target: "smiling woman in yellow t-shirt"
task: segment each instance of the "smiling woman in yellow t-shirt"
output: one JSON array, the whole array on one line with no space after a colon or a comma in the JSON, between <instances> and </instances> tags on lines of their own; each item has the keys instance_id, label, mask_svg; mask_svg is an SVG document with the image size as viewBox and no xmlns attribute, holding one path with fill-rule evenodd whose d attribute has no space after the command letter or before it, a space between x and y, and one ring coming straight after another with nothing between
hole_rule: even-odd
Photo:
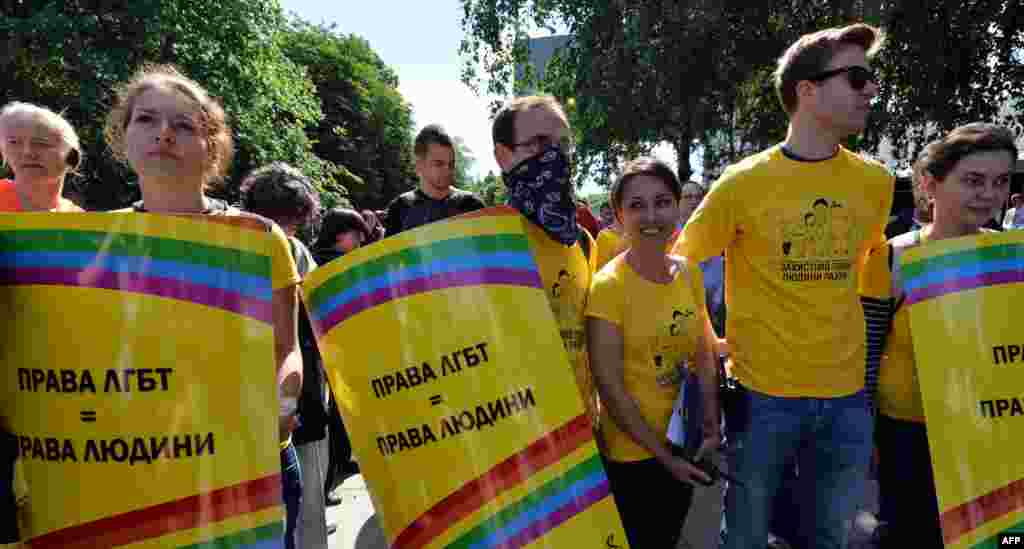
<instances>
[{"instance_id":1,"label":"smiling woman in yellow t-shirt","mask_svg":"<svg viewBox=\"0 0 1024 549\"><path fill-rule=\"evenodd\" d=\"M632 247L608 263L595 277L586 311L589 354L602 405L601 433L608 477L631 547L675 547L692 497L692 482L710 480L684 458L684 449L671 445L666 434L675 401L687 368L697 376L704 405L704 437L694 457L698 459L718 447L719 438L716 371L711 346L713 336L706 312L700 269L665 251L679 218L682 187L671 169L655 159L641 158L630 162L612 189L612 205ZM656 490L663 503L652 505L650 497Z\"/></svg>"},{"instance_id":2,"label":"smiling woman in yellow t-shirt","mask_svg":"<svg viewBox=\"0 0 1024 549\"><path fill-rule=\"evenodd\" d=\"M873 314L868 315L869 334L889 334L878 340L869 337L869 346L884 346L879 369L878 400L879 407L875 433L879 456L880 518L888 523L881 546L944 547L927 437L923 402L919 387L909 316L904 304L901 280L901 257L905 251L930 241L978 234L991 217L991 212L1004 203L1009 193L1011 172L1017 155L1014 135L1005 128L990 124L977 123L958 127L942 139L927 146L914 167L914 181L928 196L934 206L933 223L891 239L888 246L871 255L866 266L861 291Z\"/></svg>"}]
</instances>

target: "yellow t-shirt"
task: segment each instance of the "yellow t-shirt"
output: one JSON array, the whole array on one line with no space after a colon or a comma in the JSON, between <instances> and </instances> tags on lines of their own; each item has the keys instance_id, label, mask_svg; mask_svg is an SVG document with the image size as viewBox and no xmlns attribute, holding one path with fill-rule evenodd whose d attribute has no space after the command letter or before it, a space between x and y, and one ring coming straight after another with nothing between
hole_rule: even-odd
<instances>
[{"instance_id":1,"label":"yellow t-shirt","mask_svg":"<svg viewBox=\"0 0 1024 549\"><path fill-rule=\"evenodd\" d=\"M606 228L599 233L597 239L597 256L596 269L600 270L610 261L628 248L628 242L623 235Z\"/></svg>"},{"instance_id":2,"label":"yellow t-shirt","mask_svg":"<svg viewBox=\"0 0 1024 549\"><path fill-rule=\"evenodd\" d=\"M579 244L566 246L553 239L542 229L523 218L523 222L544 287L571 365L573 366L579 390L587 412L593 423L597 421L597 398L587 356L584 326L584 314L589 294L589 290L594 270L596 244L586 231L582 232L590 241L590 258L586 258Z\"/></svg>"},{"instance_id":3,"label":"yellow t-shirt","mask_svg":"<svg viewBox=\"0 0 1024 549\"><path fill-rule=\"evenodd\" d=\"M728 168L687 223L677 250L699 263L726 250L726 303L728 308L727 331L733 354L732 370L739 381L751 389L774 396L830 398L852 394L865 387L865 322L857 291L857 279L869 249L885 245L884 229L890 212L894 189L894 177L880 164L841 148L832 159L810 162L789 159L777 145Z\"/></svg>"},{"instance_id":4,"label":"yellow t-shirt","mask_svg":"<svg viewBox=\"0 0 1024 549\"><path fill-rule=\"evenodd\" d=\"M261 232L269 232L273 240L269 251L271 262L271 283L273 291L297 285L302 279L298 272L295 261L292 256L288 238L281 228L272 220L249 212L245 212L233 207L228 206L223 209L217 209L205 214L169 214L189 218L200 218L207 221L229 225ZM130 212L137 211L132 208L125 208L114 212Z\"/></svg>"},{"instance_id":5,"label":"yellow t-shirt","mask_svg":"<svg viewBox=\"0 0 1024 549\"><path fill-rule=\"evenodd\" d=\"M623 331L624 341L623 371L626 390L636 402L644 418L656 433L666 433L672 412L672 407L680 389L681 379L677 367L684 359L692 365L706 314L701 269L689 267L689 263L682 259L684 267L670 284L654 283L638 275L629 265L624 256L618 256L595 276L586 315L613 323ZM606 456L615 461L636 461L654 457L618 427L605 408L600 421Z\"/></svg>"}]
</instances>

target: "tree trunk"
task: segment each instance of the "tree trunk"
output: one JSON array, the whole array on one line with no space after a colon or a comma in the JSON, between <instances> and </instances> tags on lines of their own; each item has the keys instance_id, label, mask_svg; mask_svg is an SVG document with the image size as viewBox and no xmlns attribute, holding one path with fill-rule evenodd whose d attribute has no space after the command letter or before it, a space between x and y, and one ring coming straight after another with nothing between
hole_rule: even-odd
<instances>
[{"instance_id":1,"label":"tree trunk","mask_svg":"<svg viewBox=\"0 0 1024 549\"><path fill-rule=\"evenodd\" d=\"M673 144L677 155L677 175L681 182L685 182L689 180L692 174L690 163L690 157L693 138L691 130L686 129L678 136Z\"/></svg>"}]
</instances>

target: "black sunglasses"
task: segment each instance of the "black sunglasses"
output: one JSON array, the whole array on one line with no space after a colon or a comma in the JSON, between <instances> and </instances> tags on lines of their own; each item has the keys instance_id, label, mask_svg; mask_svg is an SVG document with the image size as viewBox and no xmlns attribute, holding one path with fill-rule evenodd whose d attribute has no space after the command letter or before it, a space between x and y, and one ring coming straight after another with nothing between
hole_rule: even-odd
<instances>
[{"instance_id":1,"label":"black sunglasses","mask_svg":"<svg viewBox=\"0 0 1024 549\"><path fill-rule=\"evenodd\" d=\"M813 82L820 82L841 74L845 73L850 84L853 89L858 91L863 89L869 82L878 84L878 79L874 71L865 67L857 65L853 65L824 71L807 79Z\"/></svg>"}]
</instances>

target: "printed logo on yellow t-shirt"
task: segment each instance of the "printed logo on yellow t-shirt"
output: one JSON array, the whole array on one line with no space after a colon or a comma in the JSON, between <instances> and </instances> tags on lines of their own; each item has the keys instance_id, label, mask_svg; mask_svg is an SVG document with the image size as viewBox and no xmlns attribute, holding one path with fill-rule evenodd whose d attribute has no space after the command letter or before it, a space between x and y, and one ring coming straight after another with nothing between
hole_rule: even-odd
<instances>
[{"instance_id":1,"label":"printed logo on yellow t-shirt","mask_svg":"<svg viewBox=\"0 0 1024 549\"><path fill-rule=\"evenodd\" d=\"M571 354L582 352L584 348L584 335L581 323L581 312L578 305L582 302L579 293L577 276L567 270L563 269L558 272L557 280L550 288L550 303L559 328L562 339L567 351Z\"/></svg>"},{"instance_id":2,"label":"printed logo on yellow t-shirt","mask_svg":"<svg viewBox=\"0 0 1024 549\"><path fill-rule=\"evenodd\" d=\"M852 255L861 239L860 231L852 221L849 209L838 201L818 197L809 207L789 216L783 216L780 223L781 247L779 251L781 258L782 280L789 282L806 282L827 280L842 281L850 278L854 262Z\"/></svg>"},{"instance_id":3,"label":"printed logo on yellow t-shirt","mask_svg":"<svg viewBox=\"0 0 1024 549\"><path fill-rule=\"evenodd\" d=\"M685 366L685 322L693 317L695 313L694 309L688 308L683 310L673 309L671 319L658 327L658 332L654 340L654 349L652 349L653 365L656 372L656 380L659 386L669 386L678 384L681 380Z\"/></svg>"}]
</instances>

